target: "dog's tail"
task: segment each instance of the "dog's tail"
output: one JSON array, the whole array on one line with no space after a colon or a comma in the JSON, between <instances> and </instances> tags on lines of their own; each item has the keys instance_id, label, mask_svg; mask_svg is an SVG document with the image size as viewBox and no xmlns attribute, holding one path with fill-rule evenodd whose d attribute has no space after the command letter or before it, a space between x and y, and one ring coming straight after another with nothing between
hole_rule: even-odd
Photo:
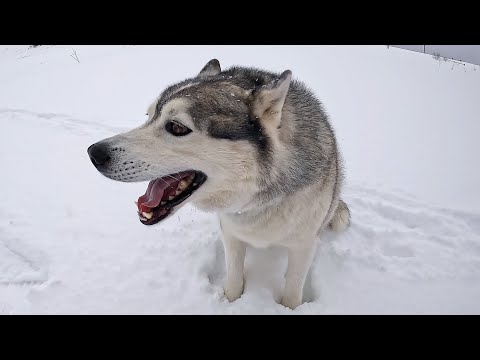
<instances>
[{"instance_id":1,"label":"dog's tail","mask_svg":"<svg viewBox=\"0 0 480 360\"><path fill-rule=\"evenodd\" d=\"M335 231L339 232L343 231L349 227L350 223L351 215L349 209L347 205L343 200L339 200L337 208L328 226Z\"/></svg>"}]
</instances>

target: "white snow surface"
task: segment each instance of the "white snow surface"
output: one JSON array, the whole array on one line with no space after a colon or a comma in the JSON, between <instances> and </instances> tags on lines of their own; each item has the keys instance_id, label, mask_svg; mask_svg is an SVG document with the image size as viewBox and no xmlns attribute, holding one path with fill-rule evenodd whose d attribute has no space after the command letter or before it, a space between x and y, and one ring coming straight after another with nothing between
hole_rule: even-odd
<instances>
[{"instance_id":1,"label":"white snow surface","mask_svg":"<svg viewBox=\"0 0 480 360\"><path fill-rule=\"evenodd\" d=\"M480 314L480 165L480 69L473 65L458 66L421 54L383 46L42 46L31 50L26 46L0 46L0 314ZM287 262L285 249L248 249L245 268L246 286L242 298L231 304L223 296L224 262L217 217L187 205L171 218L151 228L140 224L133 201L146 190L146 183L127 184L107 180L94 169L85 151L90 144L142 124L147 105L168 85L194 75L212 58L218 58L223 68L235 65L253 66L280 72L290 68L294 77L307 83L323 102L331 118L345 162L346 178L343 196L352 213L352 226L342 234L325 233L319 240L318 250L305 289L305 303L293 311L279 305ZM71 57L74 48L80 63Z\"/></svg>"}]
</instances>

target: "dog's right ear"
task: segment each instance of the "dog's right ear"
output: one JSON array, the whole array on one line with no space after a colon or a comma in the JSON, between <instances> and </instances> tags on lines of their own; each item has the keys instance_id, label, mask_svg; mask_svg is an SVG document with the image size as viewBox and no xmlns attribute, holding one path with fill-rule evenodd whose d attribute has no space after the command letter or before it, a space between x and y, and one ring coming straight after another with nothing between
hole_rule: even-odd
<instances>
[{"instance_id":1,"label":"dog's right ear","mask_svg":"<svg viewBox=\"0 0 480 360\"><path fill-rule=\"evenodd\" d=\"M275 129L279 127L281 122L282 111L289 88L291 82L292 74L291 70L287 70L282 73L278 79L276 79L269 84L263 86L256 91L253 95L253 100L252 104L253 115L263 123L265 127Z\"/></svg>"},{"instance_id":2,"label":"dog's right ear","mask_svg":"<svg viewBox=\"0 0 480 360\"><path fill-rule=\"evenodd\" d=\"M216 59L212 59L206 64L200 72L197 77L201 78L205 78L217 75L221 72L220 62Z\"/></svg>"}]
</instances>

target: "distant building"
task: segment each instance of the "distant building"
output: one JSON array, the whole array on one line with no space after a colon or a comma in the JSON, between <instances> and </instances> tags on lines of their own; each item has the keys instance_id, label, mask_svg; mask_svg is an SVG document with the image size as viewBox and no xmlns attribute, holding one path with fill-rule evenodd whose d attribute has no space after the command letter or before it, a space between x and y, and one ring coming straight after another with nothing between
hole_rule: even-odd
<instances>
[{"instance_id":1,"label":"distant building","mask_svg":"<svg viewBox=\"0 0 480 360\"><path fill-rule=\"evenodd\" d=\"M456 60L470 63L480 65L480 45L388 45L391 46L401 48L418 52L425 53L432 55L437 54L440 56Z\"/></svg>"}]
</instances>

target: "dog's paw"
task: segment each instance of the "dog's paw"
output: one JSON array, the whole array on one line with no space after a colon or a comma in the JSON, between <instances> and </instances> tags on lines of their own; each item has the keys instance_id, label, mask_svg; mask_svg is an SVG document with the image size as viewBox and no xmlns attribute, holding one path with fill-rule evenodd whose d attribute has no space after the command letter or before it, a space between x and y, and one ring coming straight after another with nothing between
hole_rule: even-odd
<instances>
[{"instance_id":1,"label":"dog's paw","mask_svg":"<svg viewBox=\"0 0 480 360\"><path fill-rule=\"evenodd\" d=\"M231 283L227 283L224 288L224 293L229 302L232 302L240 298L243 293L244 287L244 283L242 280L241 282Z\"/></svg>"},{"instance_id":2,"label":"dog's paw","mask_svg":"<svg viewBox=\"0 0 480 360\"><path fill-rule=\"evenodd\" d=\"M281 301L281 305L282 305L293 310L302 304L301 297L300 299L296 297L295 298L291 297L286 297L284 296Z\"/></svg>"}]
</instances>

